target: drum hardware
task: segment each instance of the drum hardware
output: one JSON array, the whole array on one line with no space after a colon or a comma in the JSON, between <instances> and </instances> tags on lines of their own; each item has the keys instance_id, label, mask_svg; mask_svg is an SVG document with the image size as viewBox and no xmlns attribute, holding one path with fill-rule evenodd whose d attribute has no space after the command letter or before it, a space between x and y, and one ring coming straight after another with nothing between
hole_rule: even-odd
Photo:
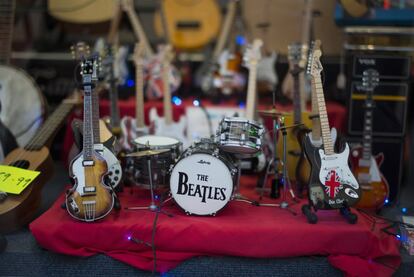
<instances>
[{"instance_id":1,"label":"drum hardware","mask_svg":"<svg viewBox=\"0 0 414 277\"><path fill-rule=\"evenodd\" d=\"M273 119L277 119L281 117L282 115L282 113L276 111L275 107L271 108L273 109L267 110L260 110L259 109L258 114L264 117L269 117Z\"/></svg>"},{"instance_id":2,"label":"drum hardware","mask_svg":"<svg viewBox=\"0 0 414 277\"><path fill-rule=\"evenodd\" d=\"M139 151L124 155L127 157L144 157L149 156L156 155L170 151L171 150L166 149L154 150L149 149L147 150Z\"/></svg>"}]
</instances>

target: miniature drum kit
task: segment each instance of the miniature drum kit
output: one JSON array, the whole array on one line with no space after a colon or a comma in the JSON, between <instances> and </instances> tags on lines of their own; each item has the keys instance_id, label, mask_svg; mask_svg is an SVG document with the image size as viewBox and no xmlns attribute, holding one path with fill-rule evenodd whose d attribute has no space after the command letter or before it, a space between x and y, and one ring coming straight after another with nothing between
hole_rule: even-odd
<instances>
[{"instance_id":1,"label":"miniature drum kit","mask_svg":"<svg viewBox=\"0 0 414 277\"><path fill-rule=\"evenodd\" d=\"M240 175L240 157L251 157L261 151L264 129L263 125L255 121L237 117L224 117L220 123L216 135L209 138L203 138L195 142L188 148L182 151L182 143L173 138L161 136L149 135L138 137L135 141L135 152L126 155L127 170L130 181L140 186L151 190L152 203L148 208L155 211L158 207L154 204L154 190L169 189L171 197L184 212L189 215L214 215L225 207L231 199L236 199ZM264 111L275 117L275 111Z\"/></svg>"}]
</instances>

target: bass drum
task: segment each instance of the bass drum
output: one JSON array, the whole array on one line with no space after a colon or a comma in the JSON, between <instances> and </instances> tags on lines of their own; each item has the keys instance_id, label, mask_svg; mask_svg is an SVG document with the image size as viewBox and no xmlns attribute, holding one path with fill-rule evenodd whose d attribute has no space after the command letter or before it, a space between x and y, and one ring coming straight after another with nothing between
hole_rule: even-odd
<instances>
[{"instance_id":1,"label":"bass drum","mask_svg":"<svg viewBox=\"0 0 414 277\"><path fill-rule=\"evenodd\" d=\"M237 171L232 158L228 154L221 152L217 145L209 139L203 139L187 149L181 156L179 160L172 169L170 180L170 187L172 196L175 201L187 214L204 215L214 215L219 211L224 208L231 199Z\"/></svg>"},{"instance_id":2,"label":"bass drum","mask_svg":"<svg viewBox=\"0 0 414 277\"><path fill-rule=\"evenodd\" d=\"M0 97L1 105L0 118L4 125L11 131L20 147L26 146L43 122L44 108L44 99L38 87L32 78L22 70L8 66L0 65Z\"/></svg>"}]
</instances>

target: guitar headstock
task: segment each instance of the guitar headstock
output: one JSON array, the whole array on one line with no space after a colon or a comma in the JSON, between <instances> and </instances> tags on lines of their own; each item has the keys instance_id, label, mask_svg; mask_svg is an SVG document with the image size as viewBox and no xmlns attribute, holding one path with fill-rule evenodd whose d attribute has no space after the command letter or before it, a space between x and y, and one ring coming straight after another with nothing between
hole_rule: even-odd
<instances>
[{"instance_id":1,"label":"guitar headstock","mask_svg":"<svg viewBox=\"0 0 414 277\"><path fill-rule=\"evenodd\" d=\"M262 40L258 39L255 39L251 45L247 46L246 50L244 54L243 59L245 66L250 69L251 65L255 65L260 61L261 57L261 48L263 44Z\"/></svg>"},{"instance_id":2,"label":"guitar headstock","mask_svg":"<svg viewBox=\"0 0 414 277\"><path fill-rule=\"evenodd\" d=\"M77 60L81 60L85 58L86 57L90 56L90 49L89 45L84 42L80 41L70 47L71 52L73 59Z\"/></svg>"},{"instance_id":3,"label":"guitar headstock","mask_svg":"<svg viewBox=\"0 0 414 277\"><path fill-rule=\"evenodd\" d=\"M136 43L134 48L133 59L135 66L142 65L143 65L143 59L145 55L145 47L143 43Z\"/></svg>"},{"instance_id":4,"label":"guitar headstock","mask_svg":"<svg viewBox=\"0 0 414 277\"><path fill-rule=\"evenodd\" d=\"M365 90L369 92L372 92L378 84L379 82L379 74L377 70L373 69L368 69L364 71L363 70L362 84Z\"/></svg>"},{"instance_id":5,"label":"guitar headstock","mask_svg":"<svg viewBox=\"0 0 414 277\"><path fill-rule=\"evenodd\" d=\"M82 77L82 84L85 86L89 85L94 86L96 83L98 79L98 69L99 67L98 62L96 57L87 57L82 60L81 65L81 71L80 73Z\"/></svg>"},{"instance_id":6,"label":"guitar headstock","mask_svg":"<svg viewBox=\"0 0 414 277\"><path fill-rule=\"evenodd\" d=\"M298 66L299 68L304 69L306 66L308 54L308 49L309 49L307 45L299 43L293 43L288 46L288 59L290 63L294 66Z\"/></svg>"},{"instance_id":7,"label":"guitar headstock","mask_svg":"<svg viewBox=\"0 0 414 277\"><path fill-rule=\"evenodd\" d=\"M312 43L311 49L309 52L308 65L307 70L307 74L309 74L313 77L315 77L319 76L323 69L322 65L320 61L320 58L322 54L320 47L321 45L321 40L317 40Z\"/></svg>"}]
</instances>

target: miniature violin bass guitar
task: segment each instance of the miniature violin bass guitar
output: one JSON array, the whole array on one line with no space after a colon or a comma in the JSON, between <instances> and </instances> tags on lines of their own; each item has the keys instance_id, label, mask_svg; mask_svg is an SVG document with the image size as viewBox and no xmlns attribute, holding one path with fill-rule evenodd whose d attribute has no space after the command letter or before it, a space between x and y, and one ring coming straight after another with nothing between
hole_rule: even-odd
<instances>
[{"instance_id":1,"label":"miniature violin bass guitar","mask_svg":"<svg viewBox=\"0 0 414 277\"><path fill-rule=\"evenodd\" d=\"M81 68L82 81L84 93L84 100L83 149L79 155L72 161L70 168L70 174L75 182L74 187L67 192L66 197L66 207L69 214L74 218L83 221L90 222L95 221L104 217L112 210L115 200L113 190L108 188L104 183L104 178L108 171L108 165L104 159L94 148L93 114L92 99L93 88L97 80L97 63L95 59L91 58L87 58L82 61Z\"/></svg>"},{"instance_id":2,"label":"miniature violin bass guitar","mask_svg":"<svg viewBox=\"0 0 414 277\"><path fill-rule=\"evenodd\" d=\"M163 104L164 110L164 117L159 117L155 108L150 110L150 122L154 124L154 131L155 135L158 135L176 138L183 143L184 148L190 145L187 139L184 134L186 126L186 121L184 117L180 118L179 122L174 122L173 119L171 97L169 82L169 78L170 64L173 58L172 48L171 45L165 45L161 51L162 69L161 68L162 73L164 92Z\"/></svg>"},{"instance_id":3,"label":"miniature violin bass guitar","mask_svg":"<svg viewBox=\"0 0 414 277\"><path fill-rule=\"evenodd\" d=\"M351 162L355 176L357 177L362 189L362 196L356 207L364 209L375 210L381 209L389 195L389 186L387 181L380 171L379 168L383 162L384 156L382 152L376 156L372 156L372 138L373 116L373 111L375 107L373 99L373 92L378 83L378 72L373 69L369 69L363 72L363 86L366 92L365 109L362 142L362 146L357 147L352 149L351 154Z\"/></svg>"},{"instance_id":4,"label":"miniature violin bass guitar","mask_svg":"<svg viewBox=\"0 0 414 277\"><path fill-rule=\"evenodd\" d=\"M145 114L144 107L144 53L145 49L143 43L136 43L134 51L134 57L133 57L135 65L136 80L135 84L136 92L136 102L135 119L129 116L125 116L121 121L121 128L123 136L122 147L126 150L132 150L134 146L133 142L136 138L140 136L149 134L149 130L145 123L144 116Z\"/></svg>"},{"instance_id":5,"label":"miniature violin bass guitar","mask_svg":"<svg viewBox=\"0 0 414 277\"><path fill-rule=\"evenodd\" d=\"M356 204L359 200L361 196L361 189L356 179L352 173L348 165L349 147L346 142L344 152L340 153L334 153L334 145L330 133L330 128L326 108L321 79L322 66L319 60L321 54L320 45L320 41L316 41L309 64L308 70L312 77L313 86L316 95L320 121L323 146L314 146L308 134L305 138L304 143L304 149L307 157L311 165L311 173L309 183L309 196L312 206L316 209L342 209Z\"/></svg>"}]
</instances>

